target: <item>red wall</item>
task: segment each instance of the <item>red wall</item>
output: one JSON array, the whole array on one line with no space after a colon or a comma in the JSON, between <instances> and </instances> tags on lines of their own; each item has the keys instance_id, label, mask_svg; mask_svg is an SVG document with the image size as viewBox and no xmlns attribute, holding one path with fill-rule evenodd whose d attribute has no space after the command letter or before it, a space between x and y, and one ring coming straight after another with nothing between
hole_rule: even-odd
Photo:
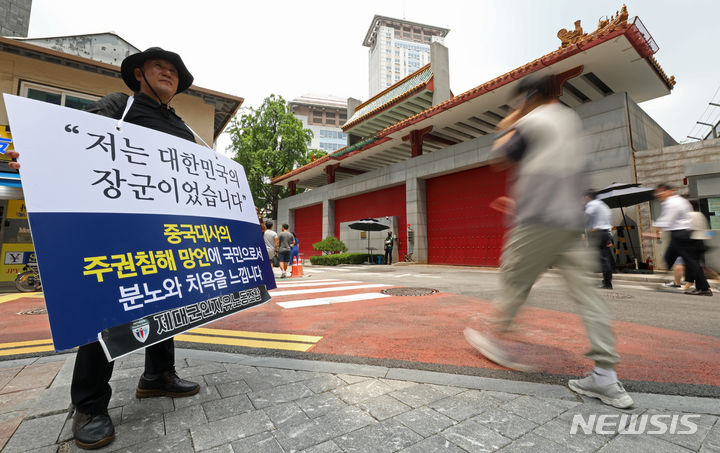
<instances>
[{"instance_id":1,"label":"red wall","mask_svg":"<svg viewBox=\"0 0 720 453\"><path fill-rule=\"evenodd\" d=\"M398 253L401 258L407 253L407 234L405 194L406 190L405 185L398 186L341 199L335 200L335 237L339 236L340 223L357 220L364 218L378 218L388 216L398 216Z\"/></svg>"},{"instance_id":2,"label":"red wall","mask_svg":"<svg viewBox=\"0 0 720 453\"><path fill-rule=\"evenodd\" d=\"M504 215L488 207L490 202L498 197L506 194L507 171L498 172L486 166L426 180L428 231L428 262L438 264L479 265L497 266L500 260L505 230Z\"/></svg>"},{"instance_id":3,"label":"red wall","mask_svg":"<svg viewBox=\"0 0 720 453\"><path fill-rule=\"evenodd\" d=\"M313 250L311 245L322 240L322 204L318 204L307 207L294 210L294 219L295 233L300 242L299 252L303 254L305 259L315 255L320 255L322 252Z\"/></svg>"}]
</instances>

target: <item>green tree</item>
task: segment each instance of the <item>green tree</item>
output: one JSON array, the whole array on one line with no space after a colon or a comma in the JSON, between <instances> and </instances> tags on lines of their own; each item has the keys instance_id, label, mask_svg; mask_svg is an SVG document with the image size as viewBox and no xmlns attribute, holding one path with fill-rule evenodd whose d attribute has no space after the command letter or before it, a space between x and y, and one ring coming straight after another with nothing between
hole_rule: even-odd
<instances>
[{"instance_id":1,"label":"green tree","mask_svg":"<svg viewBox=\"0 0 720 453\"><path fill-rule=\"evenodd\" d=\"M286 187L270 185L271 179L286 173L326 154L323 150L308 150L308 145L313 136L312 131L303 128L302 122L293 115L284 99L273 94L267 97L259 108L246 108L243 114L233 119L228 130L232 143L228 149L235 152L234 159L244 167L255 204L266 217L277 218L278 202L281 198L289 196L289 191Z\"/></svg>"}]
</instances>

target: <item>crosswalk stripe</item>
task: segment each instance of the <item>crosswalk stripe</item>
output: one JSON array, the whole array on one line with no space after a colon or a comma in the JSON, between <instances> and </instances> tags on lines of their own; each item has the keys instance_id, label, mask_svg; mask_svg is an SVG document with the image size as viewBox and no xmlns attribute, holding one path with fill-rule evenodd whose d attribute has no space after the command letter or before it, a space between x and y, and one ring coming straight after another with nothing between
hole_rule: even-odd
<instances>
[{"instance_id":1,"label":"crosswalk stripe","mask_svg":"<svg viewBox=\"0 0 720 453\"><path fill-rule=\"evenodd\" d=\"M44 293L40 292L34 293L23 293L9 294L0 296L0 304L13 301L18 299L25 298L44 298Z\"/></svg>"},{"instance_id":2,"label":"crosswalk stripe","mask_svg":"<svg viewBox=\"0 0 720 453\"><path fill-rule=\"evenodd\" d=\"M279 302L276 304L287 309L330 304L368 300L391 297L387 295L379 293L364 293L360 294L351 295L309 299L303 299L291 301Z\"/></svg>"},{"instance_id":3,"label":"crosswalk stripe","mask_svg":"<svg viewBox=\"0 0 720 453\"><path fill-rule=\"evenodd\" d=\"M367 284L363 285L341 286L330 287L328 288L316 288L300 290L274 290L270 291L271 296L276 297L292 295L307 294L311 294L324 292L339 291L361 289L377 287L385 287L391 285L383 284Z\"/></svg>"},{"instance_id":4,"label":"crosswalk stripe","mask_svg":"<svg viewBox=\"0 0 720 453\"><path fill-rule=\"evenodd\" d=\"M294 288L303 287L322 286L326 286L342 284L342 285L347 284L359 284L364 282L359 281L343 280L344 281L324 282L316 282L312 281L302 282L295 282L291 284L277 284L278 288Z\"/></svg>"},{"instance_id":5,"label":"crosswalk stripe","mask_svg":"<svg viewBox=\"0 0 720 453\"><path fill-rule=\"evenodd\" d=\"M337 283L342 282L342 280L336 279L319 279L315 280L306 280L284 281L276 282L278 287L289 286L302 286L310 283L325 284L333 284Z\"/></svg>"}]
</instances>

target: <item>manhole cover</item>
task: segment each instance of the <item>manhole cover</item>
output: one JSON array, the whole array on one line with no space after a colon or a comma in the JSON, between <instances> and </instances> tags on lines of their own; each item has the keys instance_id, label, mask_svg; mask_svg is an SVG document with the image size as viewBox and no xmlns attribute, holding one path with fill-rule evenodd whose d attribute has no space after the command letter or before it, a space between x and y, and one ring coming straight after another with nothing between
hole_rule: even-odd
<instances>
[{"instance_id":1,"label":"manhole cover","mask_svg":"<svg viewBox=\"0 0 720 453\"><path fill-rule=\"evenodd\" d=\"M613 291L603 291L603 296L610 299L630 299L634 297L630 295Z\"/></svg>"},{"instance_id":2,"label":"manhole cover","mask_svg":"<svg viewBox=\"0 0 720 453\"><path fill-rule=\"evenodd\" d=\"M438 292L438 289L426 288L415 288L406 287L402 288L393 288L381 290L381 293L388 295L395 296L424 296L433 294Z\"/></svg>"},{"instance_id":3,"label":"manhole cover","mask_svg":"<svg viewBox=\"0 0 720 453\"><path fill-rule=\"evenodd\" d=\"M47 312L46 308L42 307L43 308L35 308L27 310L22 311L16 314L21 315L30 315L47 314Z\"/></svg>"}]
</instances>

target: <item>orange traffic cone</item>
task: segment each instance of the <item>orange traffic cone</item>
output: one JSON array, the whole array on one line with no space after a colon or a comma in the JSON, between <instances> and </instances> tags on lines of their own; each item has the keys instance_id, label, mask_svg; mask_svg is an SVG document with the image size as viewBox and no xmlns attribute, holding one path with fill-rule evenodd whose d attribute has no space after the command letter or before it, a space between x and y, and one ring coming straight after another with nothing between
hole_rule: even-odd
<instances>
[{"instance_id":1,"label":"orange traffic cone","mask_svg":"<svg viewBox=\"0 0 720 453\"><path fill-rule=\"evenodd\" d=\"M302 267L298 260L298 257L294 257L292 267L291 277L303 277L304 275Z\"/></svg>"}]
</instances>

